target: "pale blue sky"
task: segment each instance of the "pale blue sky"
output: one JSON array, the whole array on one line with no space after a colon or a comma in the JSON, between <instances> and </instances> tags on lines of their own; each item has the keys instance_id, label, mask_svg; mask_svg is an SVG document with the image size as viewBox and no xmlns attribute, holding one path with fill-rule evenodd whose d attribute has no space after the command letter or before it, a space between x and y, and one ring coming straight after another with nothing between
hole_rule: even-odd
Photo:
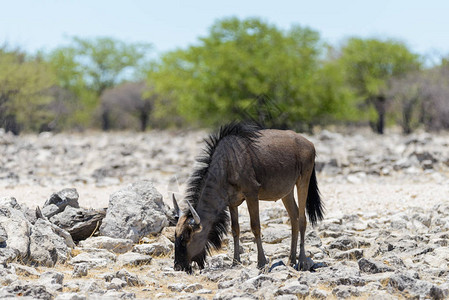
<instances>
[{"instance_id":1,"label":"pale blue sky","mask_svg":"<svg viewBox=\"0 0 449 300\"><path fill-rule=\"evenodd\" d=\"M308 26L320 32L325 41L337 45L349 36L370 37L387 37L399 39L406 42L413 50L421 54L437 56L449 54L449 1L382 0L370 1L340 0L328 1L290 1L284 0L260 1L228 0L224 1L198 0L179 1L169 0L150 1L80 0L0 0L0 44L6 41L11 46L18 46L32 53L38 50L49 50L68 42L67 36L91 37L100 36L109 36L130 42L148 42L154 44L155 54L196 43L198 37L206 35L211 24L218 18L236 16L241 18L257 16L286 30L293 24Z\"/></svg>"}]
</instances>

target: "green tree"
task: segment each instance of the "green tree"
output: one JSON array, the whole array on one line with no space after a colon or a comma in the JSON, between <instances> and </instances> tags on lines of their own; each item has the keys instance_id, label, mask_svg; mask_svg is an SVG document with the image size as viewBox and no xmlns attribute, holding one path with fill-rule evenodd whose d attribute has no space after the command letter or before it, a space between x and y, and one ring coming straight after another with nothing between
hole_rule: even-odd
<instances>
[{"instance_id":1,"label":"green tree","mask_svg":"<svg viewBox=\"0 0 449 300\"><path fill-rule=\"evenodd\" d=\"M364 39L358 38L350 38L341 50L341 55L340 59L346 74L346 80L359 96L364 99L368 107L373 107L377 115L375 128L378 133L382 134L384 131L386 114L388 103L386 95L388 88L388 84L393 77L397 78L420 68L420 60L419 56L411 52L406 45L400 42L392 40Z\"/></svg>"},{"instance_id":2,"label":"green tree","mask_svg":"<svg viewBox=\"0 0 449 300\"><path fill-rule=\"evenodd\" d=\"M0 126L13 133L18 134L20 130L32 130L37 131L50 120L51 115L46 108L48 104L52 99L49 95L48 91L54 83L54 78L50 68L45 62L38 58L34 57L28 57L23 53L18 50L10 51L3 48L0 51Z\"/></svg>"},{"instance_id":3,"label":"green tree","mask_svg":"<svg viewBox=\"0 0 449 300\"><path fill-rule=\"evenodd\" d=\"M360 121L363 117L358 106L359 99L352 89L346 84L343 70L342 69L338 60L328 53L328 57L323 61L321 66L317 72L316 77L317 78L311 91L315 100L315 113L316 117L313 124L326 125L333 123L343 123L345 124ZM329 49L329 53L333 51L333 49Z\"/></svg>"},{"instance_id":4,"label":"green tree","mask_svg":"<svg viewBox=\"0 0 449 300\"><path fill-rule=\"evenodd\" d=\"M47 59L52 67L53 71L56 75L57 85L63 91L55 95L56 107L61 107L68 113L58 112L61 118L58 118L58 123L57 127L64 129L69 128L85 127L91 124L94 117L94 113L97 108L99 100L98 92L89 88L83 64L81 64L77 49L73 47L62 47L54 50L48 55Z\"/></svg>"},{"instance_id":5,"label":"green tree","mask_svg":"<svg viewBox=\"0 0 449 300\"><path fill-rule=\"evenodd\" d=\"M145 63L147 53L151 45L143 43L128 43L110 38L103 37L92 39L85 39L74 37L71 45L54 50L49 56L50 61L58 78L59 86L70 91L75 97L79 111L77 119L84 123L91 118L94 110L98 108L100 96L106 89L111 88L120 83L127 80L137 80L139 75L138 69ZM110 126L109 115L103 111L102 116L102 128L107 131Z\"/></svg>"},{"instance_id":6,"label":"green tree","mask_svg":"<svg viewBox=\"0 0 449 300\"><path fill-rule=\"evenodd\" d=\"M295 26L285 32L272 25L255 18L240 20L235 17L217 21L211 28L207 37L201 38L197 44L186 49L179 49L163 55L160 61L153 64L148 77L148 83L155 86L155 92L165 96L164 101L170 98L172 103L170 107L158 105L155 110L163 109L164 113L183 116L187 121L198 122L202 125L214 125L229 120L244 118L249 114L252 118L259 119L271 111L274 118L267 125L287 125L295 127L312 124L324 114L328 114L327 107L336 105L321 100L329 95L318 84L324 79L320 78L324 45L321 41L318 33L312 29ZM332 102L339 100L331 97L325 100ZM329 77L328 83L333 85L334 81Z\"/></svg>"},{"instance_id":7,"label":"green tree","mask_svg":"<svg viewBox=\"0 0 449 300\"><path fill-rule=\"evenodd\" d=\"M129 44L122 41L116 40L111 38L103 37L92 39L83 39L75 37L73 40L73 48L77 63L89 89L96 92L99 97L106 88L110 88L125 80L135 80L135 74L136 70L145 60L150 45L145 43L133 43Z\"/></svg>"}]
</instances>

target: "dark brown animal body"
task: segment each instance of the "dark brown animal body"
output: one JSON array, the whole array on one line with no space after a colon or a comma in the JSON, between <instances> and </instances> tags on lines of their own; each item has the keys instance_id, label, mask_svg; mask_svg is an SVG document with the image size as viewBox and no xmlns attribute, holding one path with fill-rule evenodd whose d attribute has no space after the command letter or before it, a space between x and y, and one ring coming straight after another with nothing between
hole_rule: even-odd
<instances>
[{"instance_id":1,"label":"dark brown animal body","mask_svg":"<svg viewBox=\"0 0 449 300\"><path fill-rule=\"evenodd\" d=\"M210 137L207 143L206 154L198 160L202 165L195 172L189 181L187 199L190 209L179 217L175 235L175 269L191 272L191 261L197 262L200 268L204 267L206 253L211 248L220 248L222 238L226 231L229 217L226 211L229 209L234 243L234 263L240 262L239 239L238 206L246 200L250 217L251 227L258 248L258 267L262 269L267 263L262 246L259 213L259 200L275 201L281 199L288 212L292 226L291 249L289 259L291 266L296 263L298 232L300 236L299 268L306 270L310 269L305 255L304 244L306 224L306 208L311 223L314 224L323 217L323 209L318 190L315 173L315 150L312 143L300 135L292 131L274 130L269 129L263 130L255 126L238 123L233 123L221 128L218 135ZM294 190L296 185L298 204L295 203Z\"/></svg>"}]
</instances>

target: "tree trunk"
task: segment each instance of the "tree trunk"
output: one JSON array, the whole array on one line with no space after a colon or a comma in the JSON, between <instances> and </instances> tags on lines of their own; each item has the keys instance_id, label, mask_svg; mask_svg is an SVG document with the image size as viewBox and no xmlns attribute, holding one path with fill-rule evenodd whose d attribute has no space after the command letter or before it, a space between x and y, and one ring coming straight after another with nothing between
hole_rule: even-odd
<instances>
[{"instance_id":1,"label":"tree trunk","mask_svg":"<svg viewBox=\"0 0 449 300\"><path fill-rule=\"evenodd\" d=\"M140 128L143 133L146 129L148 123L149 117L147 112L141 112L140 118L140 122L141 128Z\"/></svg>"},{"instance_id":2,"label":"tree trunk","mask_svg":"<svg viewBox=\"0 0 449 300\"><path fill-rule=\"evenodd\" d=\"M103 131L106 131L110 130L110 119L109 112L107 111L103 111L102 114L102 127Z\"/></svg>"},{"instance_id":3,"label":"tree trunk","mask_svg":"<svg viewBox=\"0 0 449 300\"><path fill-rule=\"evenodd\" d=\"M374 104L378 117L376 125L376 131L379 135L384 133L385 124L386 106L386 99L384 96L380 95L374 98Z\"/></svg>"},{"instance_id":4,"label":"tree trunk","mask_svg":"<svg viewBox=\"0 0 449 300\"><path fill-rule=\"evenodd\" d=\"M415 97L407 101L405 99L405 104L404 102L402 112L403 116L403 120L402 125L404 135L405 134L410 134L412 131L412 126L413 110L417 103L418 103L418 99L419 98Z\"/></svg>"},{"instance_id":5,"label":"tree trunk","mask_svg":"<svg viewBox=\"0 0 449 300\"><path fill-rule=\"evenodd\" d=\"M19 135L20 131L20 127L16 120L16 117L12 115L8 115L4 118L4 122L3 126L5 130L5 132L10 132L14 134L15 135Z\"/></svg>"}]
</instances>

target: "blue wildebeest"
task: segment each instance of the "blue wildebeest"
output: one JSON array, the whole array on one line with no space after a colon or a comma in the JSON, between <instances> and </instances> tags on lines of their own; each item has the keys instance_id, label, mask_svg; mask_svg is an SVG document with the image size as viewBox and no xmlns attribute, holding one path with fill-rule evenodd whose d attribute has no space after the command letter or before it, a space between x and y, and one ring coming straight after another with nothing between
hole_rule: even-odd
<instances>
[{"instance_id":1,"label":"blue wildebeest","mask_svg":"<svg viewBox=\"0 0 449 300\"><path fill-rule=\"evenodd\" d=\"M262 246L259 213L259 200L275 201L281 198L290 218L292 233L289 261L290 265L295 265L298 236L300 232L299 269L307 270L311 267L306 258L304 244L306 225L305 209L312 225L323 218L323 208L318 189L315 171L315 149L313 144L305 138L292 131L262 129L255 125L242 123L231 123L221 128L218 134L212 135L207 139L203 155L197 159L199 165L188 181L186 198L189 209L181 213L174 197L173 199L178 218L175 234L175 270L192 271L191 263L196 262L200 268L204 268L206 254L212 249L220 249L222 240L227 231L229 220L227 208L229 208L234 244L234 263L240 262L239 239L238 206L246 200L250 217L251 229L255 237L258 253L258 268L263 268L267 263ZM298 205L295 201L294 192L295 184L297 188Z\"/></svg>"}]
</instances>

